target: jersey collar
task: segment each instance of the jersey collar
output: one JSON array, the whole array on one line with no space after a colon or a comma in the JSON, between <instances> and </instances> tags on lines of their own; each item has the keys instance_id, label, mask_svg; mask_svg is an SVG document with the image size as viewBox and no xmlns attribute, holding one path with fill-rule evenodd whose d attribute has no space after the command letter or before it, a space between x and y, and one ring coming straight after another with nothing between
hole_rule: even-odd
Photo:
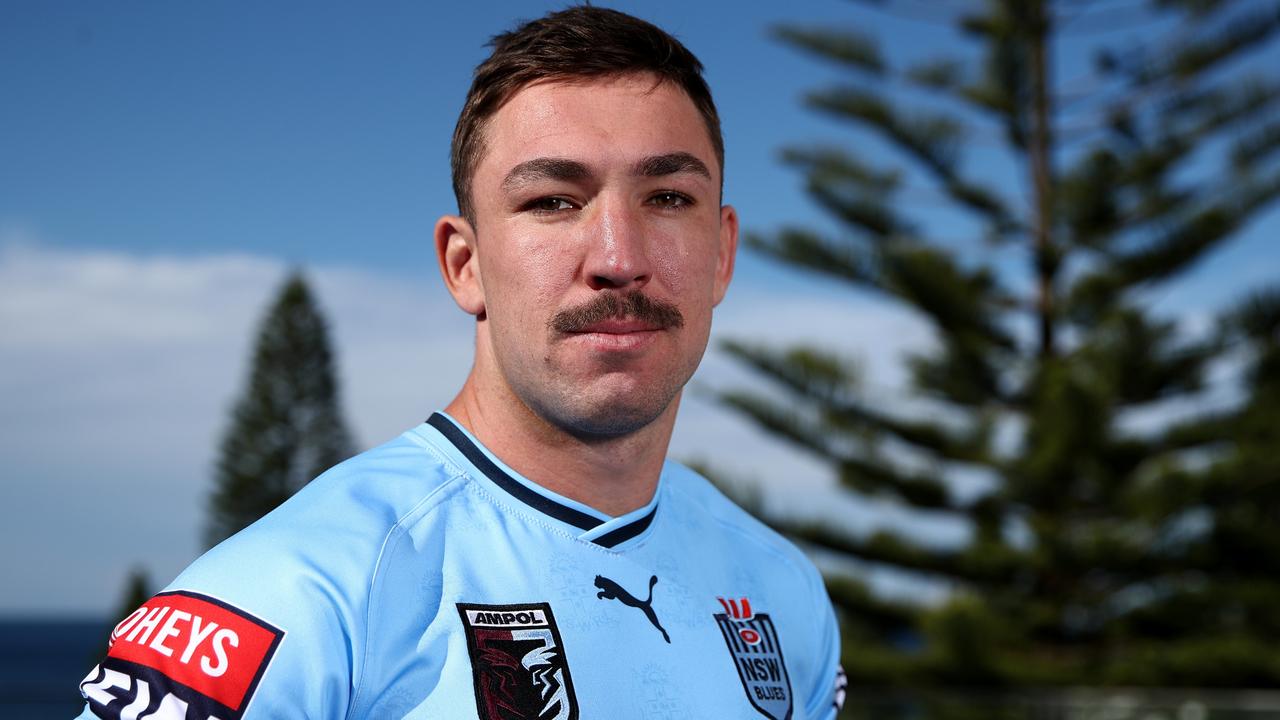
<instances>
[{"instance_id":1,"label":"jersey collar","mask_svg":"<svg viewBox=\"0 0 1280 720\"><path fill-rule=\"evenodd\" d=\"M615 549L643 533L651 524L655 516L661 489L661 481L648 505L618 517L611 517L586 505L561 496L523 477L505 465L485 448L464 428L445 413L432 413L426 422L457 450L471 466L507 495L543 514L577 529L579 538L607 548Z\"/></svg>"}]
</instances>

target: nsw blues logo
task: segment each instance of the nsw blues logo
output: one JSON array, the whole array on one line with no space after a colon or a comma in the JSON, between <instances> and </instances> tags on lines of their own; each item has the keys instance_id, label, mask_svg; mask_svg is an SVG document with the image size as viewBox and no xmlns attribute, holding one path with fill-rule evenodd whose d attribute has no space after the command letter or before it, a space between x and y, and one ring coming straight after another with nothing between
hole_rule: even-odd
<instances>
[{"instance_id":1,"label":"nsw blues logo","mask_svg":"<svg viewBox=\"0 0 1280 720\"><path fill-rule=\"evenodd\" d=\"M753 612L748 598L738 599L717 598L725 611L714 616L722 632L749 701L761 714L774 720L790 720L793 712L792 692L777 632L768 614Z\"/></svg>"},{"instance_id":2,"label":"nsw blues logo","mask_svg":"<svg viewBox=\"0 0 1280 720\"><path fill-rule=\"evenodd\" d=\"M561 639L549 604L489 605L457 603L465 630L472 667L478 715L481 720L579 720L579 711Z\"/></svg>"}]
</instances>

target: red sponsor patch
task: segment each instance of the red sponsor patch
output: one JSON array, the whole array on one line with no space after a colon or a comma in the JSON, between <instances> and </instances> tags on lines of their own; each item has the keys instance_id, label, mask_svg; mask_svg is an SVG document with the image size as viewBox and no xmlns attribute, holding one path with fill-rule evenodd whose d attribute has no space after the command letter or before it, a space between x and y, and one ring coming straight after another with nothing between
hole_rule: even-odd
<instances>
[{"instance_id":1,"label":"red sponsor patch","mask_svg":"<svg viewBox=\"0 0 1280 720\"><path fill-rule=\"evenodd\" d=\"M284 634L282 630L215 598L183 591L158 594L118 624L111 635L108 663L113 659L144 667L163 675L167 679L231 709L236 717L242 713Z\"/></svg>"}]
</instances>

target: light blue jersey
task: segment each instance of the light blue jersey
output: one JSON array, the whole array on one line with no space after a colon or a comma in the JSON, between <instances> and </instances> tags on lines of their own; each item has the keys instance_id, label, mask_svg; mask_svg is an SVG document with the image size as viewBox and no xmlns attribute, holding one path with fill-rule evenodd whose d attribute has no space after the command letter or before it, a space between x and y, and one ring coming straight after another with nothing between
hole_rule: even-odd
<instances>
[{"instance_id":1,"label":"light blue jersey","mask_svg":"<svg viewBox=\"0 0 1280 720\"><path fill-rule=\"evenodd\" d=\"M796 548L725 499L707 481L681 465L667 462L651 504L615 519L548 491L511 470L450 419L437 413L428 422L325 473L268 516L205 554L162 592L115 627L108 656L80 685L88 703L82 718L189 720L384 718L514 720L622 720L744 718L827 719L835 717L840 637L819 573Z\"/></svg>"}]
</instances>

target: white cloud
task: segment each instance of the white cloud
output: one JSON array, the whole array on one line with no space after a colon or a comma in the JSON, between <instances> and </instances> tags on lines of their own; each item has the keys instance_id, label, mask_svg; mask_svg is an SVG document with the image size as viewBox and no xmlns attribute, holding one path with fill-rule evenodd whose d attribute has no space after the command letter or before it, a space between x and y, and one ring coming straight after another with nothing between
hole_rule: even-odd
<instances>
[{"instance_id":1,"label":"white cloud","mask_svg":"<svg viewBox=\"0 0 1280 720\"><path fill-rule=\"evenodd\" d=\"M5 460L4 480L12 513L0 529L5 548L30 548L4 557L7 590L0 598L0 612L101 612L115 603L125 570L136 563L148 566L157 582L165 582L195 556L215 449L246 371L246 359L262 313L289 268L277 260L249 256L139 257L113 252L67 250L13 243L0 247L0 446ZM332 326L352 427L363 444L376 443L423 419L426 412L444 402L466 373L470 350L470 326L430 277L418 283L342 268L318 268L308 272Z\"/></svg>"},{"instance_id":2,"label":"white cloud","mask_svg":"<svg viewBox=\"0 0 1280 720\"><path fill-rule=\"evenodd\" d=\"M196 555L215 449L247 369L246 360L261 315L289 268L278 260L254 256L144 257L118 252L61 249L13 241L0 245L0 438L10 515L0 532L5 547L27 549L4 557L7 590L0 597L0 612L104 612L115 603L127 568L142 563L163 584ZM306 270L331 325L347 414L363 447L386 440L448 401L464 379L471 361L472 323L451 302L430 267L419 280L345 267L319 267ZM897 356L905 349L928 345L928 334L919 321L879 306L813 296L776 297L749 285L738 287L716 317L716 337L768 338L781 343L813 341L860 357L873 387L898 384ZM694 392L687 395L671 452L677 458L707 458L726 470L759 480L784 510L831 506L832 489L825 468L783 446ZM694 380L706 387L753 383L753 378L714 349ZM841 516L862 529L905 520L890 505L840 503Z\"/></svg>"},{"instance_id":3,"label":"white cloud","mask_svg":"<svg viewBox=\"0 0 1280 720\"><path fill-rule=\"evenodd\" d=\"M13 510L1 530L7 547L27 547L28 552L7 554L5 609L101 611L116 601L124 568L141 562L158 574L170 574L193 556L211 447L248 343L248 329L281 270L272 262L240 256L189 260L135 258L111 253L54 250L33 245L0 247L0 382L0 447L6 460L5 482Z\"/></svg>"}]
</instances>

